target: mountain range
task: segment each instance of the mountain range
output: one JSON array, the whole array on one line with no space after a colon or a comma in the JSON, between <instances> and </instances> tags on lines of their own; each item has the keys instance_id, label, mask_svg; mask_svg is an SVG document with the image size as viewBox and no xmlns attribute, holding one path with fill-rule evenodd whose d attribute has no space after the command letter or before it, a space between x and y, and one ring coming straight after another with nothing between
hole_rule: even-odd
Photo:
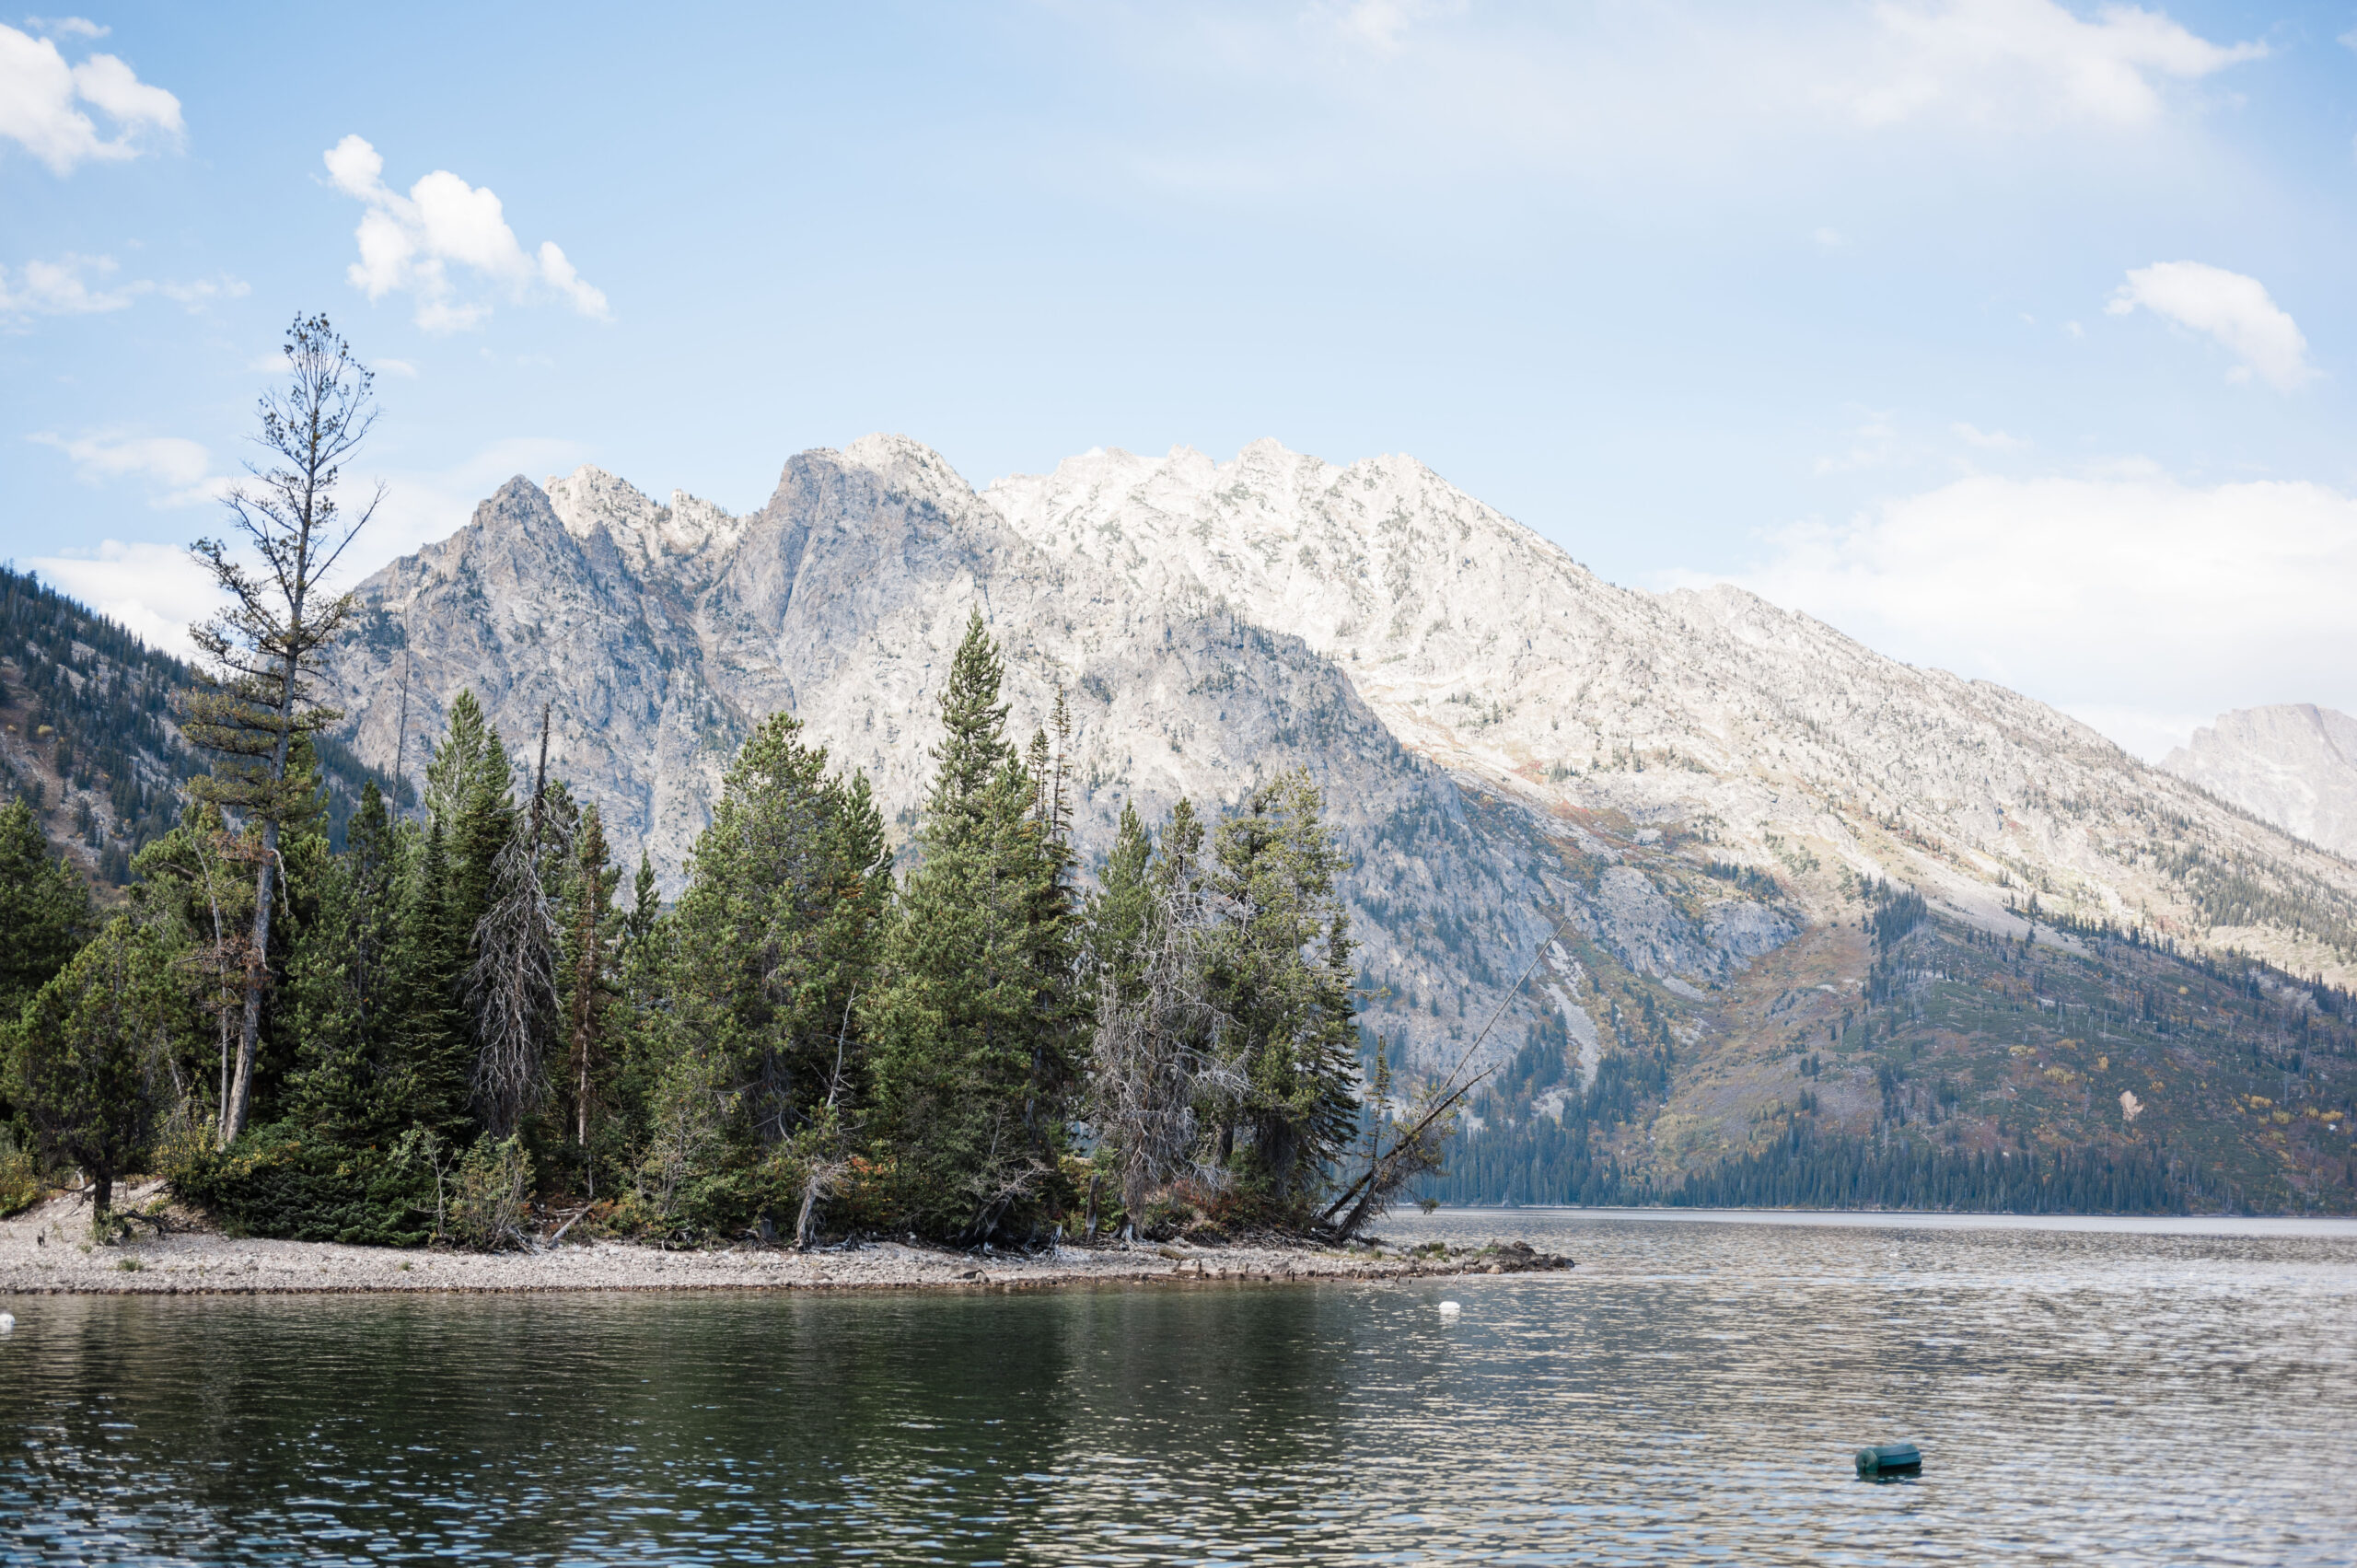
<instances>
[{"instance_id":1,"label":"mountain range","mask_svg":"<svg viewBox=\"0 0 2357 1568\"><path fill-rule=\"evenodd\" d=\"M2074 721L2009 690L1886 659L1827 626L1730 587L1658 595L1620 588L1405 457L1334 466L1262 441L1230 460L1098 451L977 491L917 442L877 436L790 459L767 505L738 517L677 491L663 504L599 470L502 486L457 534L372 575L329 681L345 724L322 748L338 819L368 773L416 782L452 698L472 688L526 764L548 713L552 770L599 807L626 862L644 849L675 894L731 754L754 722L782 709L874 785L903 848L931 770L940 683L970 612L1004 645L1018 740L1066 699L1084 863L1102 855L1125 800L1155 822L1183 795L1214 814L1275 769L1309 769L1346 853L1366 1040L1414 1077L1487 1069L1448 1196L2039 1204L2066 1176L2075 1205L2349 1204L2357 1194L2357 866L2333 851L2350 720L2318 708L2231 714L2157 769ZM103 879L120 881L192 768L167 700L190 672L28 578L0 592L0 787L35 800L52 833ZM2004 1189L2005 1159L2040 1151L2082 1162ZM1947 1160L1936 1191L1898 1154Z\"/></svg>"},{"instance_id":2,"label":"mountain range","mask_svg":"<svg viewBox=\"0 0 2357 1568\"><path fill-rule=\"evenodd\" d=\"M1067 700L1083 859L1102 855L1124 800L1155 821L1182 796L1214 812L1273 770L1308 768L1354 867L1348 882L1370 1034L1410 1072L1443 1076L1462 1062L1499 1073L1476 1122L1525 1127L1599 1095L1599 1073L1643 1059L1662 1064L1614 1102L1609 1160L1657 1185L1742 1155L1808 1103L1813 1126L1859 1137L1950 1090L1984 1149L2036 1134L2075 1145L2215 1121L2224 1102L2165 1106L2141 1122L2090 1088L2007 1122L2016 1071L2057 1066L2009 1016L1932 1026L1920 996L1902 1010L1914 1051L2014 1052L1974 1103L1927 1068L1899 1095L1862 1059L1829 1081L1811 1064L1810 1041L1844 1052L1898 1037L1861 1035L1885 953L1869 917L1896 887L1925 898L1929 932L2083 966L2113 992L2154 983L2140 963L2247 964L2268 978L2267 1005L2330 1031L2334 992L2357 973L2357 866L2215 788L2140 761L2078 721L2008 689L1888 659L1822 623L1729 587L1656 595L1608 584L1560 549L1403 456L1337 466L1262 440L1224 463L1184 447L1159 458L1101 449L977 490L917 441L883 435L790 458L767 505L739 517L679 491L662 503L598 469L501 486L461 529L361 583L362 616L333 672L345 739L366 764L415 775L450 700L471 687L522 757L549 714L552 768L603 809L610 838L676 892L733 749L762 715L792 712L840 765L865 770L903 841L929 775L941 683L969 613L978 610L1004 649L1018 739ZM2347 1162L2346 1121L2283 1177L2260 1133L2232 1138L2237 1180L2314 1185ZM2219 1051L2259 1024L2219 1002ZM1994 970L1970 983L2013 995Z\"/></svg>"}]
</instances>

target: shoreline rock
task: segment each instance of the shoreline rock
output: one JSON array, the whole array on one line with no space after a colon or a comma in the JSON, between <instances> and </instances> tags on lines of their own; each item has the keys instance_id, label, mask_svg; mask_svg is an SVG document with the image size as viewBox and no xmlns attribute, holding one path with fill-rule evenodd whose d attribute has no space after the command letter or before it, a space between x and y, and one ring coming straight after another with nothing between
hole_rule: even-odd
<instances>
[{"instance_id":1,"label":"shoreline rock","mask_svg":"<svg viewBox=\"0 0 2357 1568\"><path fill-rule=\"evenodd\" d=\"M929 1289L1004 1293L1102 1283L1261 1283L1377 1281L1565 1270L1572 1262L1516 1243L1438 1251L1252 1241L1211 1247L1145 1243L1058 1246L1037 1253L981 1253L877 1238L807 1252L745 1244L693 1252L604 1239L523 1252L482 1253L232 1237L209 1229L174 1228L101 1246L88 1241L87 1206L76 1194L62 1194L0 1224L0 1300L11 1295L467 1294L593 1291ZM123 1194L126 1214L155 1192L145 1187Z\"/></svg>"}]
</instances>

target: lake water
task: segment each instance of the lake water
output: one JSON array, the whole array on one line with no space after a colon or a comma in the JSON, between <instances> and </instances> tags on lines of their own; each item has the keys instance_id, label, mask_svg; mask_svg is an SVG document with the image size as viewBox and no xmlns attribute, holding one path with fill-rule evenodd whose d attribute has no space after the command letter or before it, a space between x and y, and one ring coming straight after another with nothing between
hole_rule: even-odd
<instances>
[{"instance_id":1,"label":"lake water","mask_svg":"<svg viewBox=\"0 0 2357 1568\"><path fill-rule=\"evenodd\" d=\"M1376 1285L1125 1287L1022 1295L714 1295L447 1298L15 1298L18 1330L0 1343L0 1562L385 1562L435 1556L546 1562L843 1561L928 1562L2351 1562L2357 1549L2357 1225L2231 1222L2200 1235L2170 1225L1523 1213L1388 1220L1391 1239L1523 1237L1579 1258L1576 1272ZM1877 1485L1854 1480L1851 1452L1885 1438L1922 1444L1922 1479Z\"/></svg>"}]
</instances>

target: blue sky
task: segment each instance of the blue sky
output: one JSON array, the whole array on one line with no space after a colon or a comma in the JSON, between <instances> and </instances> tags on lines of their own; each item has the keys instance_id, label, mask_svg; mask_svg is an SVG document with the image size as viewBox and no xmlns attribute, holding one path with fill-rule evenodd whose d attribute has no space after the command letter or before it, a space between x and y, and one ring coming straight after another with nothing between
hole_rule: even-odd
<instances>
[{"instance_id":1,"label":"blue sky","mask_svg":"<svg viewBox=\"0 0 2357 1568\"><path fill-rule=\"evenodd\" d=\"M1258 3L720 7L119 7L0 30L0 548L160 637L199 608L175 548L211 528L285 320L324 309L378 367L385 420L360 469L392 484L366 565L447 533L501 480L595 462L658 494L679 486L738 511L761 505L790 452L893 429L934 444L976 484L1100 445L1230 454L1262 435L1336 460L1403 450L1631 586L1737 580L1903 657L2006 681L2152 755L2223 707L2305 700L2357 711L2357 6L2097 7L2040 0L1911 0L1787 6Z\"/></svg>"}]
</instances>

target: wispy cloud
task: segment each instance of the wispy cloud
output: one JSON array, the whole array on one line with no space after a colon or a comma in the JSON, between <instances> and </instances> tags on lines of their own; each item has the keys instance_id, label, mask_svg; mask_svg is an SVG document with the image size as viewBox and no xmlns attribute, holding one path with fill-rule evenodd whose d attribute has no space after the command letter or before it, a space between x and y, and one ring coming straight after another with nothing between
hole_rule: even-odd
<instances>
[{"instance_id":1,"label":"wispy cloud","mask_svg":"<svg viewBox=\"0 0 2357 1568\"><path fill-rule=\"evenodd\" d=\"M360 255L346 274L373 301L393 292L408 293L416 302L415 321L429 331L447 332L478 327L493 308L480 296L467 298L452 274L454 267L493 285L513 300L557 296L581 314L601 320L611 319L606 296L581 276L553 240L528 254L505 221L500 197L447 171L436 170L415 181L406 197L389 189L382 180L383 158L367 140L350 134L323 156L334 187L367 204L356 233Z\"/></svg>"},{"instance_id":2,"label":"wispy cloud","mask_svg":"<svg viewBox=\"0 0 2357 1568\"><path fill-rule=\"evenodd\" d=\"M112 256L86 256L69 252L51 261L33 260L15 270L0 265L0 322L19 330L32 317L100 314L127 308L142 296L159 294L196 314L217 301L244 297L251 292L249 284L227 274L186 282L118 278L121 268Z\"/></svg>"},{"instance_id":3,"label":"wispy cloud","mask_svg":"<svg viewBox=\"0 0 2357 1568\"><path fill-rule=\"evenodd\" d=\"M1875 127L1943 111L1982 122L2078 121L2128 129L2159 120L2165 107L2162 83L2195 81L2269 52L2261 41L2216 44L2159 13L2127 5L2105 5L2089 22L2051 0L1935 0L1930 4L1881 4L1873 11L1881 34L1871 75L1849 94L1849 104L1863 124Z\"/></svg>"},{"instance_id":4,"label":"wispy cloud","mask_svg":"<svg viewBox=\"0 0 2357 1568\"><path fill-rule=\"evenodd\" d=\"M2237 359L2229 379L2244 380L2255 374L2282 391L2296 390L2317 375L2306 359L2306 340L2291 316L2277 306L2263 285L2252 277L2198 262L2177 261L2131 271L2106 308L2108 314L2125 315L2142 308L2215 341Z\"/></svg>"},{"instance_id":5,"label":"wispy cloud","mask_svg":"<svg viewBox=\"0 0 2357 1568\"><path fill-rule=\"evenodd\" d=\"M219 499L232 486L232 479L214 473L209 450L198 442L182 437L127 436L120 432L107 431L68 438L51 432L37 433L28 439L60 451L73 462L77 477L89 483L104 483L122 478L144 482L150 493L150 504L158 506L182 506Z\"/></svg>"},{"instance_id":6,"label":"wispy cloud","mask_svg":"<svg viewBox=\"0 0 2357 1568\"><path fill-rule=\"evenodd\" d=\"M54 41L0 24L0 140L13 141L62 177L86 161L127 159L163 141L177 141L185 132L180 102L172 93L139 80L134 69L115 55L96 53L70 66ZM49 30L85 37L99 37L103 31L79 18L64 18ZM85 107L94 109L112 122L114 134L103 135Z\"/></svg>"},{"instance_id":7,"label":"wispy cloud","mask_svg":"<svg viewBox=\"0 0 2357 1568\"><path fill-rule=\"evenodd\" d=\"M224 273L221 277L184 283L166 282L157 285L158 292L193 312L202 310L216 300L241 298L250 294L250 285Z\"/></svg>"},{"instance_id":8,"label":"wispy cloud","mask_svg":"<svg viewBox=\"0 0 2357 1568\"><path fill-rule=\"evenodd\" d=\"M30 261L14 272L0 266L0 319L103 313L128 308L136 296L154 288L146 282L110 283L120 267L110 256L82 256L69 252L52 261Z\"/></svg>"},{"instance_id":9,"label":"wispy cloud","mask_svg":"<svg viewBox=\"0 0 2357 1568\"><path fill-rule=\"evenodd\" d=\"M1968 445L1986 451L2014 451L2026 448L2030 445L2026 440L2010 435L2001 430L1983 431L1968 423L1957 422L1951 426L1952 432Z\"/></svg>"},{"instance_id":10,"label":"wispy cloud","mask_svg":"<svg viewBox=\"0 0 2357 1568\"><path fill-rule=\"evenodd\" d=\"M60 17L27 17L26 25L36 32L96 40L110 35L111 28L80 17L68 16Z\"/></svg>"},{"instance_id":11,"label":"wispy cloud","mask_svg":"<svg viewBox=\"0 0 2357 1568\"><path fill-rule=\"evenodd\" d=\"M2186 732L2180 720L2259 702L2312 701L2348 704L2357 694L2343 673L2357 668L2357 628L2346 610L2357 598L2357 498L2315 483L2189 484L2140 463L2112 467L2120 477L1969 478L1877 505L1840 525L1798 525L1771 537L1766 557L1731 579L1773 600L1814 614L1889 654L2029 691L2102 726L2116 738L2154 757ZM1719 578L1682 572L1669 585L1698 587Z\"/></svg>"}]
</instances>

